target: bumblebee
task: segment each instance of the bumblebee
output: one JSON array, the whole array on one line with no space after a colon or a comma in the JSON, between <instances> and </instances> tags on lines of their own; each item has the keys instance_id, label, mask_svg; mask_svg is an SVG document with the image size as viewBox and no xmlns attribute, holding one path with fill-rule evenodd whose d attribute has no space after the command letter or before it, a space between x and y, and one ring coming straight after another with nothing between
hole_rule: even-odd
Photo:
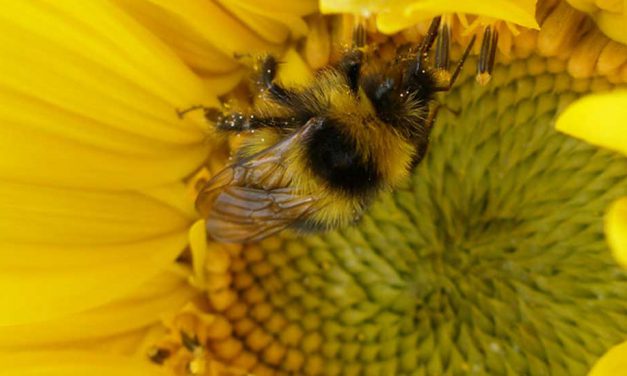
<instances>
[{"instance_id":1,"label":"bumblebee","mask_svg":"<svg viewBox=\"0 0 627 376\"><path fill-rule=\"evenodd\" d=\"M426 155L431 127L438 108L434 105L435 93L449 90L458 76L474 42L473 38L451 74L443 75L442 55L448 56L448 45L443 53L436 48L436 67L429 66L430 52L440 29L440 18L435 18L417 51L386 65L369 64L361 42L355 42L335 65L321 70L309 86L297 88L286 88L274 81L279 65L273 55L261 59L258 83L263 97L250 113L237 113L222 114L205 108L205 117L215 122L217 131L225 133L247 133L246 140L236 155L236 161L214 176L199 193L196 203L197 209L206 220L208 235L216 241L242 243L258 241L287 228L307 232L328 230L347 225L357 220L379 192L395 188ZM355 39L364 41L363 28Z\"/></svg>"}]
</instances>

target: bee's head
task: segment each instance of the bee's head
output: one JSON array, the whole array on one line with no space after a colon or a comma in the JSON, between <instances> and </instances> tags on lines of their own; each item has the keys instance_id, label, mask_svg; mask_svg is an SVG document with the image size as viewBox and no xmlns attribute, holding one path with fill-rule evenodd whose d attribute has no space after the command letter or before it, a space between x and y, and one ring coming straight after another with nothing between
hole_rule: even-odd
<instances>
[{"instance_id":1,"label":"bee's head","mask_svg":"<svg viewBox=\"0 0 627 376\"><path fill-rule=\"evenodd\" d=\"M414 139L425 133L426 122L429 114L429 105L435 93L436 81L428 69L416 69L416 64L398 63L385 71L365 75L362 79L362 88L370 101L378 118L385 124L391 127L405 138Z\"/></svg>"}]
</instances>

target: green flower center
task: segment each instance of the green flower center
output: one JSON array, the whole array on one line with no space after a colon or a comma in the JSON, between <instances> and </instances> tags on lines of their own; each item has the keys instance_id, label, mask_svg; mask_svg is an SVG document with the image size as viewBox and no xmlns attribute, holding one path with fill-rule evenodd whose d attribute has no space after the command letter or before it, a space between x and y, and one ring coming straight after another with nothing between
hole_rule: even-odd
<instances>
[{"instance_id":1,"label":"green flower center","mask_svg":"<svg viewBox=\"0 0 627 376\"><path fill-rule=\"evenodd\" d=\"M552 125L558 111L582 94L611 87L602 79L576 80L564 73L563 64L551 59L531 58L496 67L491 84L481 88L469 75L447 94L434 129L429 154L402 188L380 197L358 226L319 236L273 238L245 249L232 265L233 283L239 301L224 312L233 327L232 337L255 358L250 368L274 370L279 374L355 375L528 374L583 375L602 353L627 337L627 274L614 264L603 238L602 212L612 200L627 194L627 160L557 133Z\"/></svg>"}]
</instances>

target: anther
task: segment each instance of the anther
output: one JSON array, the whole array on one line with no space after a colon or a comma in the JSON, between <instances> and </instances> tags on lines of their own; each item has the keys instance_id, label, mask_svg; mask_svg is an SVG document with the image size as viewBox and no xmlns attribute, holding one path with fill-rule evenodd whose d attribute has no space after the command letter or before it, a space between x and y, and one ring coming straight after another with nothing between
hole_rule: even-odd
<instances>
[{"instance_id":1,"label":"anther","mask_svg":"<svg viewBox=\"0 0 627 376\"><path fill-rule=\"evenodd\" d=\"M446 23L442 23L438 34L436 42L435 59L435 68L448 71L449 67L449 62L450 40L450 28Z\"/></svg>"},{"instance_id":2,"label":"anther","mask_svg":"<svg viewBox=\"0 0 627 376\"><path fill-rule=\"evenodd\" d=\"M484 85L490 81L494 66L496 53L498 42L498 32L495 28L494 30L488 25L484 31L480 53L477 68L476 80L479 84Z\"/></svg>"},{"instance_id":3,"label":"anther","mask_svg":"<svg viewBox=\"0 0 627 376\"><path fill-rule=\"evenodd\" d=\"M366 44L366 33L364 24L366 20L362 17L359 17L356 21L355 28L353 32L353 37L352 44L353 42L353 47L358 48L363 48Z\"/></svg>"},{"instance_id":4,"label":"anther","mask_svg":"<svg viewBox=\"0 0 627 376\"><path fill-rule=\"evenodd\" d=\"M187 333L185 331L181 331L180 333L182 346L183 345L188 351L192 352L199 347L200 347L200 343L197 337L196 336L192 337Z\"/></svg>"},{"instance_id":5,"label":"anther","mask_svg":"<svg viewBox=\"0 0 627 376\"><path fill-rule=\"evenodd\" d=\"M171 355L170 351L167 349L156 347L154 347L149 350L148 355L149 358L151 362L155 363L160 365L164 363L167 358Z\"/></svg>"}]
</instances>

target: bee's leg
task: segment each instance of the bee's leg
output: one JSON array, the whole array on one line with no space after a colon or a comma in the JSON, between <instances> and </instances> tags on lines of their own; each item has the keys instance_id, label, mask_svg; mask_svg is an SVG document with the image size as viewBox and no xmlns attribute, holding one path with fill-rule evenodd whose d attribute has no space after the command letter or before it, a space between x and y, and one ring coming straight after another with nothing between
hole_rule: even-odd
<instances>
[{"instance_id":1,"label":"bee's leg","mask_svg":"<svg viewBox=\"0 0 627 376\"><path fill-rule=\"evenodd\" d=\"M418 51L414 59L406 66L401 87L403 91L410 92L415 92L419 94L417 96L428 95L431 93L422 93L419 91L424 90L432 85L431 83L432 79L427 72L431 70L428 66L428 59L429 53L437 37L441 22L441 17L435 17L432 21L426 34L418 49Z\"/></svg>"},{"instance_id":2,"label":"bee's leg","mask_svg":"<svg viewBox=\"0 0 627 376\"><path fill-rule=\"evenodd\" d=\"M416 154L413 156L412 161L410 167L411 170L415 169L418 165L423 159L427 152L428 148L429 141L429 137L427 135L424 139L416 140Z\"/></svg>"},{"instance_id":3,"label":"bee's leg","mask_svg":"<svg viewBox=\"0 0 627 376\"><path fill-rule=\"evenodd\" d=\"M363 55L362 50L354 49L344 55L341 60L339 64L339 69L345 76L348 82L349 87L352 93L355 94L358 92L359 84Z\"/></svg>"},{"instance_id":4,"label":"bee's leg","mask_svg":"<svg viewBox=\"0 0 627 376\"><path fill-rule=\"evenodd\" d=\"M428 149L430 134L434 124L436 118L439 111L442 106L440 103L435 103L429 112L428 116L425 122L425 133L417 138L415 141L417 149L416 153L413 158L411 165L411 169L414 169L422 160L426 154Z\"/></svg>"},{"instance_id":5,"label":"bee's leg","mask_svg":"<svg viewBox=\"0 0 627 376\"><path fill-rule=\"evenodd\" d=\"M214 121L215 118L221 111L215 108L202 105L193 105L187 108L179 110L180 109L175 109L177 116L182 120L187 113L199 110L203 110L206 120Z\"/></svg>"},{"instance_id":6,"label":"bee's leg","mask_svg":"<svg viewBox=\"0 0 627 376\"><path fill-rule=\"evenodd\" d=\"M296 99L296 93L283 87L275 82L274 81L279 63L273 55L268 55L261 61L259 83L262 89L269 93L271 99L280 104L291 107L295 105Z\"/></svg>"},{"instance_id":7,"label":"bee's leg","mask_svg":"<svg viewBox=\"0 0 627 376\"><path fill-rule=\"evenodd\" d=\"M231 114L218 116L215 121L217 129L221 131L238 133L264 128L296 128L303 123L294 117L262 117L254 114L232 113Z\"/></svg>"},{"instance_id":8,"label":"bee's leg","mask_svg":"<svg viewBox=\"0 0 627 376\"><path fill-rule=\"evenodd\" d=\"M443 106L440 102L435 102L430 110L425 123L428 134L430 134L431 131L433 127L435 121L440 110Z\"/></svg>"}]
</instances>

